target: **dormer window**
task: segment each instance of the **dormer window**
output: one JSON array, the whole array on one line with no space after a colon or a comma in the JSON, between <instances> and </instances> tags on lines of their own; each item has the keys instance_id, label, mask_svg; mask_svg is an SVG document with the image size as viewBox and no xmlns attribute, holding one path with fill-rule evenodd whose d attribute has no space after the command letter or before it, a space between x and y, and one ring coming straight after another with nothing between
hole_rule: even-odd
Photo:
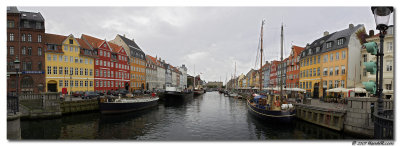
<instances>
[{"instance_id":1,"label":"dormer window","mask_svg":"<svg viewBox=\"0 0 400 146\"><path fill-rule=\"evenodd\" d=\"M73 44L73 39L69 39L69 44Z\"/></svg>"},{"instance_id":2,"label":"dormer window","mask_svg":"<svg viewBox=\"0 0 400 146\"><path fill-rule=\"evenodd\" d=\"M312 51L310 48L308 51L308 55L311 55Z\"/></svg>"},{"instance_id":3,"label":"dormer window","mask_svg":"<svg viewBox=\"0 0 400 146\"><path fill-rule=\"evenodd\" d=\"M333 43L334 42L327 42L326 45L327 48L331 48Z\"/></svg>"},{"instance_id":4,"label":"dormer window","mask_svg":"<svg viewBox=\"0 0 400 146\"><path fill-rule=\"evenodd\" d=\"M338 38L337 45L341 45L344 44L344 38L340 38L339 40Z\"/></svg>"},{"instance_id":5,"label":"dormer window","mask_svg":"<svg viewBox=\"0 0 400 146\"><path fill-rule=\"evenodd\" d=\"M318 53L320 51L320 47L317 47L316 49L316 53Z\"/></svg>"}]
</instances>

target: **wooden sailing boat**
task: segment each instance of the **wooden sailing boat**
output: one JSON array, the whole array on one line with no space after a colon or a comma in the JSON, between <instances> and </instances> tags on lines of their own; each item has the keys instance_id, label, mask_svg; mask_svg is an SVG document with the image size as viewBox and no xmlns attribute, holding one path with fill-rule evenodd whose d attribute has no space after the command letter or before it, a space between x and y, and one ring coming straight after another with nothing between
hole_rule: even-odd
<instances>
[{"instance_id":1,"label":"wooden sailing boat","mask_svg":"<svg viewBox=\"0 0 400 146\"><path fill-rule=\"evenodd\" d=\"M295 116L296 111L292 104L281 104L285 98L282 91L282 71L281 74L280 94L278 95L269 94L263 95L254 94L254 95L253 99L248 99L247 102L248 111L252 114L263 119L270 120L272 120L280 122L290 122ZM261 79L262 71L262 65L263 43L263 26L265 22L265 20L262 21L261 32L261 41L260 39L261 44L260 51L261 57L260 62L261 60L259 72L260 78L260 91L262 91L262 77ZM283 59L283 26L282 24L281 31L281 62Z\"/></svg>"}]
</instances>

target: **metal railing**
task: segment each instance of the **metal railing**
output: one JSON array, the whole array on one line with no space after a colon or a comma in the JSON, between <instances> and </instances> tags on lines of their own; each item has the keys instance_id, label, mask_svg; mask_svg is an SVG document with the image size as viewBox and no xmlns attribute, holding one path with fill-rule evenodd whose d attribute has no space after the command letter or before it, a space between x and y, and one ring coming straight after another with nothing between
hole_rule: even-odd
<instances>
[{"instance_id":1,"label":"metal railing","mask_svg":"<svg viewBox=\"0 0 400 146\"><path fill-rule=\"evenodd\" d=\"M392 139L393 141L393 115L393 110L384 110L382 114L380 115L379 116L377 112L374 113L374 137L377 139Z\"/></svg>"},{"instance_id":2,"label":"metal railing","mask_svg":"<svg viewBox=\"0 0 400 146\"><path fill-rule=\"evenodd\" d=\"M7 95L7 114L12 114L16 115L17 112L19 112L19 101L17 96L15 96Z\"/></svg>"}]
</instances>

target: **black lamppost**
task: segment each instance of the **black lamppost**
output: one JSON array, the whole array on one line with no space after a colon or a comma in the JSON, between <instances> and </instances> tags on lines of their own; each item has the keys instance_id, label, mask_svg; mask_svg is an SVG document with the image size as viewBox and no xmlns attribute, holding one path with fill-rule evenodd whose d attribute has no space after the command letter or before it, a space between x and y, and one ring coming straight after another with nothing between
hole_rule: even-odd
<instances>
[{"instance_id":1,"label":"black lamppost","mask_svg":"<svg viewBox=\"0 0 400 146\"><path fill-rule=\"evenodd\" d=\"M376 29L379 30L380 46L380 48L377 54L377 62L378 70L376 76L376 81L378 84L378 88L377 92L378 98L378 115L381 115L383 112L383 101L382 97L383 87L382 89L383 83L383 65L384 47L383 49L384 39L385 35L388 28L389 18L390 20L390 15L393 11L393 7L371 7L371 9L374 15L376 24ZM379 79L378 77L379 74Z\"/></svg>"},{"instance_id":2,"label":"black lamppost","mask_svg":"<svg viewBox=\"0 0 400 146\"><path fill-rule=\"evenodd\" d=\"M18 56L16 56L16 58L14 62L15 67L16 71L16 94L18 100L18 91L19 93L18 88L19 76L20 62L18 58Z\"/></svg>"}]
</instances>

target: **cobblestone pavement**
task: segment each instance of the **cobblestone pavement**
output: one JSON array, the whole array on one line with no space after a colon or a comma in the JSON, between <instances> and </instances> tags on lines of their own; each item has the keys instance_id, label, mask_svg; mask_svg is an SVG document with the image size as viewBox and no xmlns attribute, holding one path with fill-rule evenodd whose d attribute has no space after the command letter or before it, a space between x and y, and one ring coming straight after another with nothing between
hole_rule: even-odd
<instances>
[{"instance_id":1,"label":"cobblestone pavement","mask_svg":"<svg viewBox=\"0 0 400 146\"><path fill-rule=\"evenodd\" d=\"M336 103L329 103L321 101L318 99L312 99L311 101L311 105L325 108L334 109L342 109L344 110L346 106L346 104Z\"/></svg>"}]
</instances>

